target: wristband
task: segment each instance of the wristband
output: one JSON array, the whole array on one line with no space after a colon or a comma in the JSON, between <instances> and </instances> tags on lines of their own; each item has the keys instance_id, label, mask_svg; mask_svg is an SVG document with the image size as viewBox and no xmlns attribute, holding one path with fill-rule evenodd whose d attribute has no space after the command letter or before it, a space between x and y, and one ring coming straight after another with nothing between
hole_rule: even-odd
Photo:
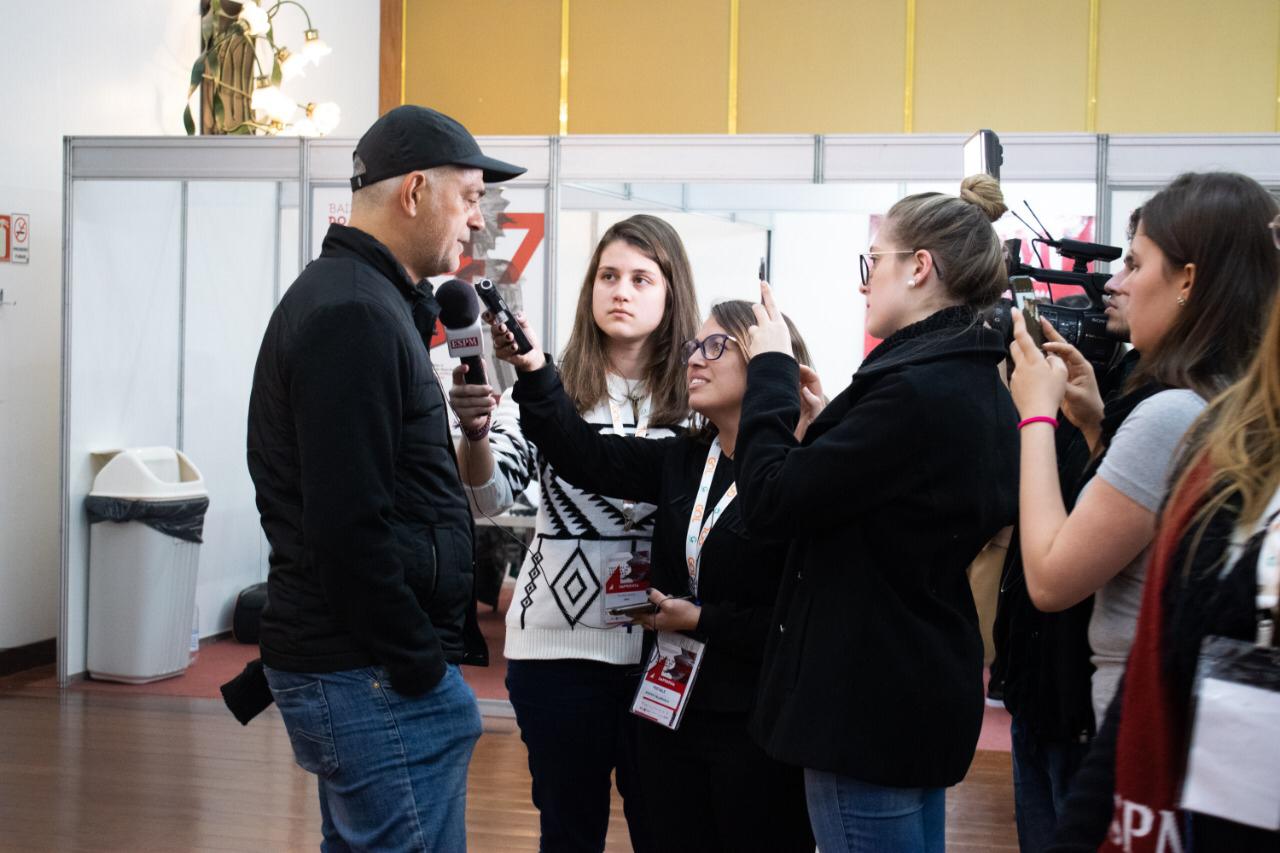
<instances>
[{"instance_id":1,"label":"wristband","mask_svg":"<svg viewBox=\"0 0 1280 853\"><path fill-rule=\"evenodd\" d=\"M1055 430L1060 425L1056 418L1045 416L1035 416L1022 419L1017 426L1017 430L1022 430L1025 426L1036 423L1045 423L1050 424Z\"/></svg>"},{"instance_id":2,"label":"wristband","mask_svg":"<svg viewBox=\"0 0 1280 853\"><path fill-rule=\"evenodd\" d=\"M477 442L482 440L489 434L492 420L490 416L486 416L483 426L477 428L472 430L462 429L463 434L470 442Z\"/></svg>"}]
</instances>

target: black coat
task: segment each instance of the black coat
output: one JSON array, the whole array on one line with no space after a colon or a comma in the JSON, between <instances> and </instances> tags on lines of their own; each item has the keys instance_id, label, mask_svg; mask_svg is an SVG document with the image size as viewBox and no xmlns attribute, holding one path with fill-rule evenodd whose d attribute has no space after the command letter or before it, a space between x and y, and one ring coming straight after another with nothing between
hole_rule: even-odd
<instances>
[{"instance_id":1,"label":"black coat","mask_svg":"<svg viewBox=\"0 0 1280 853\"><path fill-rule=\"evenodd\" d=\"M600 425L583 422L564 390L554 366L521 375L512 395L520 405L522 430L562 478L587 492L655 504L651 565L651 585L669 595L690 594L684 544L692 509L710 446L707 439L691 435L660 439L600 435ZM696 637L707 642L706 654L689 702L689 711L747 711L753 701L759 669L786 551L785 543L747 535L740 514L741 501L736 498L724 511L703 545L698 595L702 609ZM707 508L714 507L734 480L734 462L722 454L712 481Z\"/></svg>"},{"instance_id":2,"label":"black coat","mask_svg":"<svg viewBox=\"0 0 1280 853\"><path fill-rule=\"evenodd\" d=\"M972 312L953 307L897 332L870 354L848 388L827 406L798 446L791 433L799 414L797 362L781 354L764 354L751 360L737 448L740 501L751 534L793 538L768 644L753 728L763 747L778 760L886 786L935 787L959 783L970 765L981 726L983 648L966 568L990 538L1015 519L1018 452L1015 410L995 366L1005 356L998 334L975 324Z\"/></svg>"},{"instance_id":3,"label":"black coat","mask_svg":"<svg viewBox=\"0 0 1280 853\"><path fill-rule=\"evenodd\" d=\"M428 286L416 287L386 247L360 230L337 225L330 227L320 258L306 267L272 314L256 364L248 420L248 462L263 526L271 547L267 605L262 615L260 645L265 665L292 672L327 672L382 664L397 692L417 695L437 684L448 663L464 659L464 623L474 607L471 516L453 456L445 399L424 343L439 311ZM470 652L484 655L478 632L468 634Z\"/></svg>"}]
</instances>

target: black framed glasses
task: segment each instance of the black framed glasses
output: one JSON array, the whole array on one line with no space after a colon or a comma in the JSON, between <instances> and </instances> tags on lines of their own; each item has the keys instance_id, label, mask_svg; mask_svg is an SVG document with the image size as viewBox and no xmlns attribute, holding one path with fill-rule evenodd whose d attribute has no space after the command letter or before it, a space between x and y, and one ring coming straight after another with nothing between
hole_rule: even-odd
<instances>
[{"instance_id":1,"label":"black framed glasses","mask_svg":"<svg viewBox=\"0 0 1280 853\"><path fill-rule=\"evenodd\" d=\"M884 255L913 254L915 250L903 250L899 251L889 251L867 252L859 255L860 272L862 285L867 286L871 271L875 267L875 258Z\"/></svg>"},{"instance_id":2,"label":"black framed glasses","mask_svg":"<svg viewBox=\"0 0 1280 853\"><path fill-rule=\"evenodd\" d=\"M697 351L701 350L705 359L709 361L717 360L723 356L729 342L737 343L737 339L729 335L721 333L714 333L701 340L692 339L682 344L680 353L681 363L686 366Z\"/></svg>"}]
</instances>

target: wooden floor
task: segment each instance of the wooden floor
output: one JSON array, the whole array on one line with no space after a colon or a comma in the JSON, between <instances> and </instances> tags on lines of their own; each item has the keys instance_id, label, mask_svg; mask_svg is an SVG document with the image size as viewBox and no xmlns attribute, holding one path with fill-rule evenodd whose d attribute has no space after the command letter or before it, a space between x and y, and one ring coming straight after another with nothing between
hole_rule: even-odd
<instances>
[{"instance_id":1,"label":"wooden floor","mask_svg":"<svg viewBox=\"0 0 1280 853\"><path fill-rule=\"evenodd\" d=\"M108 694L33 686L40 673L0 680L0 850L111 850L238 851L317 850L320 820L313 778L294 765L287 737L274 708L242 728L217 700ZM479 742L470 770L467 817L470 851L536 851L538 817L530 802L525 749L511 720L492 719ZM983 751L963 784L948 792L948 851L1016 851L1008 753ZM607 851L630 851L616 796Z\"/></svg>"}]
</instances>

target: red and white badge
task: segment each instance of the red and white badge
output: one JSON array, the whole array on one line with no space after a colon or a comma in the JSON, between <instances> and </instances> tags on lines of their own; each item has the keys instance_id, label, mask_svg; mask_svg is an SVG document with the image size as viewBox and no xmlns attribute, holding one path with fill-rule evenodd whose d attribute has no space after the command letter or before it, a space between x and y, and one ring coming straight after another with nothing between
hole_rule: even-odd
<instances>
[{"instance_id":1,"label":"red and white badge","mask_svg":"<svg viewBox=\"0 0 1280 853\"><path fill-rule=\"evenodd\" d=\"M632 620L630 614L617 612L647 603L650 584L650 574L651 564L650 551L646 548L632 552L618 552L609 556L606 561L603 600L603 621L606 626L630 624Z\"/></svg>"},{"instance_id":2,"label":"red and white badge","mask_svg":"<svg viewBox=\"0 0 1280 853\"><path fill-rule=\"evenodd\" d=\"M637 691L631 710L633 714L673 730L679 727L704 656L705 644L678 633L661 631L646 663L645 674Z\"/></svg>"}]
</instances>

